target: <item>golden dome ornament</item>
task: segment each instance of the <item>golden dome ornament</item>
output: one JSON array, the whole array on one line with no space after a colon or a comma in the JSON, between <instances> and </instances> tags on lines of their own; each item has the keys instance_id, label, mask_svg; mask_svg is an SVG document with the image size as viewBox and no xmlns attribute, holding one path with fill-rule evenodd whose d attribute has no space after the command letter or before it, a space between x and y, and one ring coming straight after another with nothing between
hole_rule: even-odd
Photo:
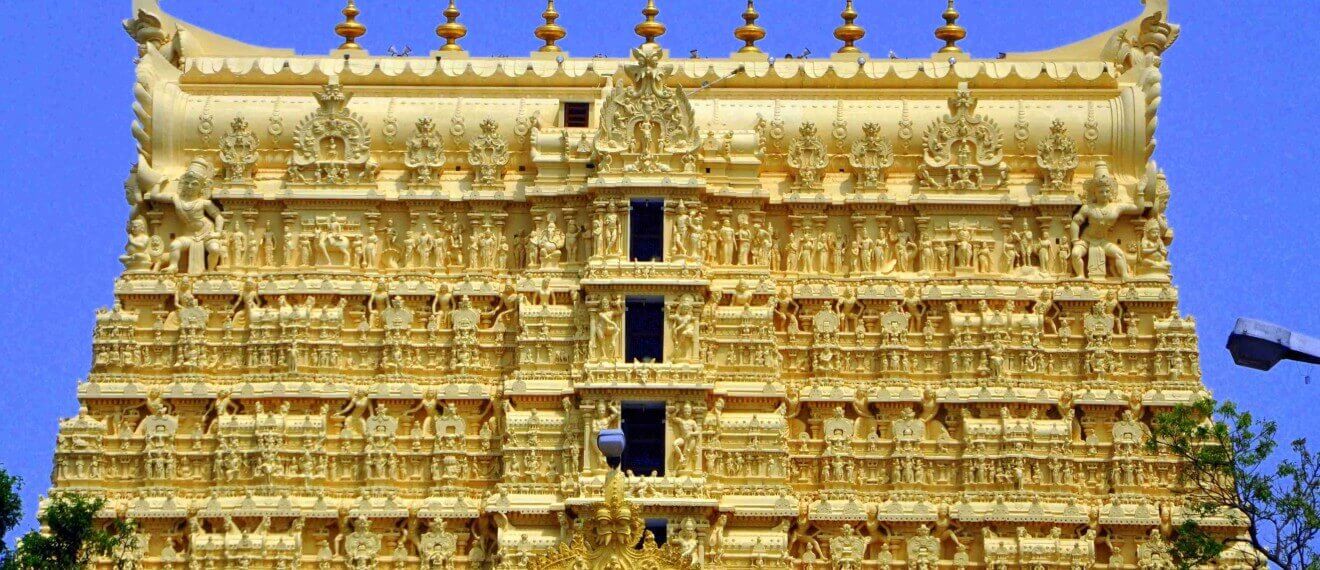
<instances>
[{"instance_id":1,"label":"golden dome ornament","mask_svg":"<svg viewBox=\"0 0 1320 570\"><path fill-rule=\"evenodd\" d=\"M960 14L955 7L955 0L948 0L948 6L946 10L942 15L947 23L936 30L935 35L939 40L946 42L946 45L940 49L938 53L964 53L962 49L957 46L957 42L963 39L967 36L967 30L957 24Z\"/></svg>"},{"instance_id":2,"label":"golden dome ornament","mask_svg":"<svg viewBox=\"0 0 1320 570\"><path fill-rule=\"evenodd\" d=\"M555 43L566 37L567 34L566 29L556 23L560 15L556 9L554 0L548 0L546 9L541 15L545 20L544 24L538 27L535 31L535 36L546 43L538 50L541 52L563 52L562 48Z\"/></svg>"},{"instance_id":3,"label":"golden dome ornament","mask_svg":"<svg viewBox=\"0 0 1320 570\"><path fill-rule=\"evenodd\" d=\"M346 40L336 49L341 50L363 50L362 46L356 42L356 39L365 35L367 31L366 26L355 20L362 12L356 7L355 0L348 0L346 7L340 12L344 15L345 20L335 26L335 33Z\"/></svg>"},{"instance_id":4,"label":"golden dome ornament","mask_svg":"<svg viewBox=\"0 0 1320 570\"><path fill-rule=\"evenodd\" d=\"M655 0L648 0L646 7L642 11L645 20L634 28L636 34L645 39L644 44L656 44L655 39L665 34L667 30L666 26L662 23L656 20L660 12L655 3Z\"/></svg>"},{"instance_id":5,"label":"golden dome ornament","mask_svg":"<svg viewBox=\"0 0 1320 570\"><path fill-rule=\"evenodd\" d=\"M761 49L754 43L766 37L766 30L755 23L759 17L759 13L755 10L754 0L748 0L747 4L747 8L741 17L745 20L745 24L737 28L733 35L738 39L745 42L744 46L738 50L738 53L751 54L757 54L762 53Z\"/></svg>"},{"instance_id":6,"label":"golden dome ornament","mask_svg":"<svg viewBox=\"0 0 1320 570\"><path fill-rule=\"evenodd\" d=\"M861 53L860 49L855 46L856 42L861 40L866 34L865 29L854 23L859 15L854 6L853 0L847 0L845 8L841 15L845 23L834 30L834 37L845 44L835 53L844 54Z\"/></svg>"},{"instance_id":7,"label":"golden dome ornament","mask_svg":"<svg viewBox=\"0 0 1320 570\"><path fill-rule=\"evenodd\" d=\"M439 48L441 52L462 52L463 48L456 42L467 35L467 27L457 21L461 14L456 5L455 0L450 0L448 7L442 12L447 21L436 28L436 34L447 42Z\"/></svg>"}]
</instances>

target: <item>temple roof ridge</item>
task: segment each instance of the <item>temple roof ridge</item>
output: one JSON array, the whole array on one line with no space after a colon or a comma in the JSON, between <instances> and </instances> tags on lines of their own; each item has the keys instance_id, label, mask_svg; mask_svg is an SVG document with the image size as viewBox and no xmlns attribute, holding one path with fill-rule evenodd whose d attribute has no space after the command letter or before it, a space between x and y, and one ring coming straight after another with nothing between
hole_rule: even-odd
<instances>
[{"instance_id":1,"label":"temple roof ridge","mask_svg":"<svg viewBox=\"0 0 1320 570\"><path fill-rule=\"evenodd\" d=\"M1120 75L1118 67L1102 61L1061 61L1039 62L992 60L959 61L954 63L925 60L874 60L861 64L822 60L794 60L774 62L751 62L723 59L667 60L674 68L673 80L685 85L699 86L702 81L711 81L735 74L723 83L726 88L749 87L767 80L797 81L806 80L930 80L938 83L978 79L1031 81L1043 78L1053 81L1072 80L1083 83L1108 83ZM619 58L569 59L562 62L531 58L475 58L453 59L409 58L344 58L299 56L293 57L189 57L182 63L185 79L210 81L221 77L250 79L254 77L319 79L327 76L407 78L445 77L490 80L536 77L542 79L585 79L597 81L620 72L630 60Z\"/></svg>"},{"instance_id":2,"label":"temple roof ridge","mask_svg":"<svg viewBox=\"0 0 1320 570\"><path fill-rule=\"evenodd\" d=\"M1167 17L1169 0L1143 0L1144 8L1140 15L1119 26L1079 41L1052 49L1030 52L1010 52L996 59L957 57L963 64L974 63L985 65L1001 62L1020 64L1024 62L1076 65L1080 63L1121 61L1124 54L1116 50L1116 45L1124 38L1136 38L1146 20L1154 16ZM299 60L342 59L337 51L326 55L297 53L293 50L260 46L242 42L188 23L171 15L162 9L158 0L132 0L134 16L144 12L159 20L165 32L171 34L180 29L186 31L185 50L188 59L200 58L230 60L236 58L257 59L285 59L292 63ZM778 60L772 67L768 61L752 61L736 58L724 59L670 60L680 65L679 75L694 65L716 63L734 67L747 63L751 71L773 67L777 71L785 68L820 73L831 70L843 77L851 76L859 66L857 60L844 57L812 60ZM864 67L870 70L902 69L905 64L914 68L925 64L928 69L931 62L943 62L941 53L928 58L886 59L866 60ZM391 60L416 61L436 61L428 57L404 58L381 56L354 55L353 59L380 62L383 69L390 68L385 62ZM476 62L535 62L536 58L460 57ZM564 67L581 62L624 62L626 58L570 58L564 58ZM443 56L443 59L460 59L454 56Z\"/></svg>"}]
</instances>

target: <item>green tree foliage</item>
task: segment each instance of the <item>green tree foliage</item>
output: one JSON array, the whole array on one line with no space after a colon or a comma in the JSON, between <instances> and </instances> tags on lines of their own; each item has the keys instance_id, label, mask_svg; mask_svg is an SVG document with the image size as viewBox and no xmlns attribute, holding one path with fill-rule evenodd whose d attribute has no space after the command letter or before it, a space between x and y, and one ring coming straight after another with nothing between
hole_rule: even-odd
<instances>
[{"instance_id":1,"label":"green tree foliage","mask_svg":"<svg viewBox=\"0 0 1320 570\"><path fill-rule=\"evenodd\" d=\"M1273 565L1286 570L1320 570L1320 559L1315 548L1320 532L1320 461L1307 447L1305 438L1292 442L1292 457L1275 459L1277 426L1274 422L1255 420L1250 413L1239 411L1233 403L1206 400L1158 415L1153 423L1150 447L1154 452L1172 454L1185 462L1179 481L1190 495L1190 519L1178 527L1173 544L1180 566L1186 568L1212 561L1229 548L1243 543L1261 554ZM1218 540L1202 529L1195 520L1211 516L1239 517L1249 530L1247 536Z\"/></svg>"},{"instance_id":2,"label":"green tree foliage","mask_svg":"<svg viewBox=\"0 0 1320 570\"><path fill-rule=\"evenodd\" d=\"M0 467L0 568L7 567L12 554L8 546L8 535L17 525L21 518L22 508L19 492L21 485L20 479L7 473L4 469Z\"/></svg>"},{"instance_id":3,"label":"green tree foliage","mask_svg":"<svg viewBox=\"0 0 1320 570\"><path fill-rule=\"evenodd\" d=\"M105 506L105 500L100 498L93 499L78 494L63 493L54 495L39 519L47 533L30 532L20 540L14 554L3 570L80 570L88 568L93 559L101 557L115 558L126 549L132 547L137 538L133 524L118 519L106 524L96 524L96 514Z\"/></svg>"}]
</instances>

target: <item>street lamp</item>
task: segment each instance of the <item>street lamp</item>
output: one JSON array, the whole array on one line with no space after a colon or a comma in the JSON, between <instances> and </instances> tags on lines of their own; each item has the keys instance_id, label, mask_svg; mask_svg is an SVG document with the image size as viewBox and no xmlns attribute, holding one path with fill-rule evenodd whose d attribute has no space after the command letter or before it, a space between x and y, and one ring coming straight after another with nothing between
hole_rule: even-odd
<instances>
[{"instance_id":1,"label":"street lamp","mask_svg":"<svg viewBox=\"0 0 1320 570\"><path fill-rule=\"evenodd\" d=\"M1283 327L1252 319L1240 318L1229 337L1227 347L1237 365L1263 371L1271 370L1280 360L1291 360L1313 364L1320 364L1320 340L1293 332Z\"/></svg>"},{"instance_id":2,"label":"street lamp","mask_svg":"<svg viewBox=\"0 0 1320 570\"><path fill-rule=\"evenodd\" d=\"M598 448L602 453L606 459L611 470L617 470L620 466L623 452L626 446L626 438L622 429L603 429L598 432L597 444Z\"/></svg>"}]
</instances>

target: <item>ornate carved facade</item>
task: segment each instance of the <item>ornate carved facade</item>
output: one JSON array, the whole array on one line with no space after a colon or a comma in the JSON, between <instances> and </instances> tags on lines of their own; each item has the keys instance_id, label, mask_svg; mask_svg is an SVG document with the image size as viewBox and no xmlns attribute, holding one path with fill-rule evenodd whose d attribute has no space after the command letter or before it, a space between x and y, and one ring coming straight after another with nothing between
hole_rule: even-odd
<instances>
[{"instance_id":1,"label":"ornate carved facade","mask_svg":"<svg viewBox=\"0 0 1320 570\"><path fill-rule=\"evenodd\" d=\"M953 50L925 60L869 60L853 46L830 59L773 61L758 52L754 7L736 36L748 45L730 59L671 60L653 40L665 31L651 5L637 32L648 40L627 59L567 57L552 4L538 33L551 48L525 59L469 57L456 42L466 33L452 4L438 32L447 42L433 57L374 57L356 48L356 9L341 28L346 47L325 58L246 46L184 25L143 0L126 28L139 44L134 133L141 157L128 180L129 234L114 306L98 313L91 374L78 390L82 412L60 426L54 486L109 497L105 515L141 521L138 568L438 568L1170 568L1169 534L1186 516L1173 462L1143 447L1152 415L1202 396L1194 320L1179 314L1169 271L1168 183L1152 159L1161 54L1177 37L1164 0L1148 0L1140 17L1102 36L1050 52L981 60L960 53L956 24L939 30ZM650 432L650 461L626 457L623 474L610 480L594 436L620 426ZM862 36L850 4L839 38L849 46ZM1228 537L1242 530L1223 517L1207 524Z\"/></svg>"}]
</instances>

